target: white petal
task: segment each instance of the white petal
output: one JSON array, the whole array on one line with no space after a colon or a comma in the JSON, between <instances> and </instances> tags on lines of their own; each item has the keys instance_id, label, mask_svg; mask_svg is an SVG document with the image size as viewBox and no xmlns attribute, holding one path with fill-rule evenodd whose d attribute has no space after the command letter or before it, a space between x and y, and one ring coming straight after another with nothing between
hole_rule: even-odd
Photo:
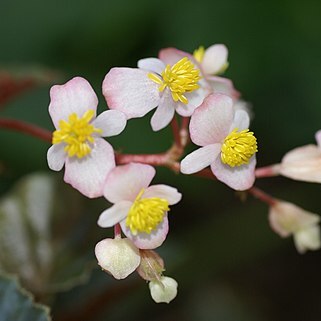
<instances>
[{"instance_id":1,"label":"white petal","mask_svg":"<svg viewBox=\"0 0 321 321\"><path fill-rule=\"evenodd\" d=\"M110 109L116 109L125 113L128 118L142 117L158 105L160 99L159 86L147 76L149 72L140 69L128 68L112 68L106 76L103 82L103 93Z\"/></svg>"},{"instance_id":2,"label":"white petal","mask_svg":"<svg viewBox=\"0 0 321 321\"><path fill-rule=\"evenodd\" d=\"M140 263L141 258L140 257L139 250L134 246L130 240L126 239L117 238L115 239L105 239L96 244L95 250L95 254L97 258L99 265L106 271L113 275L117 279L123 279L136 270Z\"/></svg>"},{"instance_id":3,"label":"white petal","mask_svg":"<svg viewBox=\"0 0 321 321\"><path fill-rule=\"evenodd\" d=\"M169 203L169 205L173 205L178 203L181 199L182 198L182 194L177 191L177 189L167 185L160 184L158 185L153 185L148 187L145 191L142 196L142 198L149 198L158 197L164 199L166 199Z\"/></svg>"},{"instance_id":4,"label":"white petal","mask_svg":"<svg viewBox=\"0 0 321 321\"><path fill-rule=\"evenodd\" d=\"M179 50L175 48L165 48L159 51L159 57L166 65L168 64L172 66L173 65L180 60L185 57L189 58L195 65L195 60L193 56L189 53Z\"/></svg>"},{"instance_id":5,"label":"white petal","mask_svg":"<svg viewBox=\"0 0 321 321\"><path fill-rule=\"evenodd\" d=\"M104 228L111 227L118 223L127 217L128 212L131 206L132 206L132 202L126 201L122 201L117 203L111 207L102 212L99 217L98 222L97 222L99 226Z\"/></svg>"},{"instance_id":6,"label":"white petal","mask_svg":"<svg viewBox=\"0 0 321 321\"><path fill-rule=\"evenodd\" d=\"M250 118L247 112L243 110L236 110L235 113L233 122L230 128L230 132L234 130L236 128L238 128L238 131L243 131L241 130L249 129Z\"/></svg>"},{"instance_id":7,"label":"white petal","mask_svg":"<svg viewBox=\"0 0 321 321\"><path fill-rule=\"evenodd\" d=\"M120 134L124 129L126 125L127 121L125 114L117 110L109 110L100 114L92 123L93 126L102 130L103 132L100 136L107 137L114 136Z\"/></svg>"},{"instance_id":8,"label":"white petal","mask_svg":"<svg viewBox=\"0 0 321 321\"><path fill-rule=\"evenodd\" d=\"M200 87L200 88L190 93L186 93L185 95L188 100L188 104L184 104L180 102L177 103L177 107L176 110L178 114L184 117L188 117L192 115L194 113L195 109L199 107L203 102L205 98L209 93L210 92L206 89L202 87Z\"/></svg>"},{"instance_id":9,"label":"white petal","mask_svg":"<svg viewBox=\"0 0 321 321\"><path fill-rule=\"evenodd\" d=\"M64 150L64 147L65 145L61 143L62 144L57 144L53 145L48 149L47 156L48 165L50 169L55 171L59 171L63 168L66 158L66 154Z\"/></svg>"},{"instance_id":10,"label":"white petal","mask_svg":"<svg viewBox=\"0 0 321 321\"><path fill-rule=\"evenodd\" d=\"M130 230L126 225L126 221L124 220L120 223L123 233L140 249L154 249L160 246L164 241L165 240L168 233L169 227L167 215L165 215L163 220L156 228L156 229L149 234L147 233L137 233L137 235L133 235Z\"/></svg>"},{"instance_id":11,"label":"white petal","mask_svg":"<svg viewBox=\"0 0 321 321\"><path fill-rule=\"evenodd\" d=\"M192 141L197 145L202 146L219 143L228 135L230 127L232 123L234 115L233 102L231 98L222 94L211 94L205 98L201 106L197 108L191 118L190 127L190 133Z\"/></svg>"},{"instance_id":12,"label":"white petal","mask_svg":"<svg viewBox=\"0 0 321 321\"><path fill-rule=\"evenodd\" d=\"M269 216L269 221L273 230L278 234L283 237L285 237L300 230L304 229L319 222L321 218L317 214L307 211L300 207L292 203L283 201L277 201L274 205L270 207Z\"/></svg>"},{"instance_id":13,"label":"white petal","mask_svg":"<svg viewBox=\"0 0 321 321\"><path fill-rule=\"evenodd\" d=\"M215 161L211 164L211 168L216 178L235 190L243 191L248 189L252 187L254 183L255 179L255 173L256 159L254 154L247 165L235 166L234 168L222 163L219 155Z\"/></svg>"},{"instance_id":14,"label":"white petal","mask_svg":"<svg viewBox=\"0 0 321 321\"><path fill-rule=\"evenodd\" d=\"M222 77L214 76L209 76L211 77L206 77L207 82L208 82L212 89L214 93L220 93L225 94L233 98L233 100L237 100L240 96L240 92L237 91L234 87L233 83L230 79Z\"/></svg>"},{"instance_id":15,"label":"white petal","mask_svg":"<svg viewBox=\"0 0 321 321\"><path fill-rule=\"evenodd\" d=\"M296 148L285 154L282 160L279 170L280 174L282 175L296 180L321 183L321 150L318 146L310 144L312 145L308 145Z\"/></svg>"},{"instance_id":16,"label":"white petal","mask_svg":"<svg viewBox=\"0 0 321 321\"><path fill-rule=\"evenodd\" d=\"M316 132L315 137L315 138L317 142L318 147L321 148L321 130L320 130Z\"/></svg>"},{"instance_id":17,"label":"white petal","mask_svg":"<svg viewBox=\"0 0 321 321\"><path fill-rule=\"evenodd\" d=\"M161 74L164 70L166 66L165 65L160 59L154 58L146 58L138 61L138 68L153 72L158 74L161 75Z\"/></svg>"},{"instance_id":18,"label":"white petal","mask_svg":"<svg viewBox=\"0 0 321 321\"><path fill-rule=\"evenodd\" d=\"M107 200L113 203L116 203L125 200L133 202L141 190L147 188L155 175L155 170L152 166L143 164L133 163L116 167L107 177L104 189L104 195Z\"/></svg>"},{"instance_id":19,"label":"white petal","mask_svg":"<svg viewBox=\"0 0 321 321\"><path fill-rule=\"evenodd\" d=\"M299 253L304 253L308 250L317 250L321 248L320 231L320 227L316 225L313 225L294 233L294 239L295 245Z\"/></svg>"},{"instance_id":20,"label":"white petal","mask_svg":"<svg viewBox=\"0 0 321 321\"><path fill-rule=\"evenodd\" d=\"M149 285L150 290L153 300L157 303L169 303L176 297L178 284L173 278L162 276L159 280L155 280L150 282Z\"/></svg>"},{"instance_id":21,"label":"white petal","mask_svg":"<svg viewBox=\"0 0 321 321\"><path fill-rule=\"evenodd\" d=\"M221 150L221 144L212 144L200 148L196 150L188 155L181 161L180 170L183 174L190 174L195 173L205 168L214 162Z\"/></svg>"},{"instance_id":22,"label":"white petal","mask_svg":"<svg viewBox=\"0 0 321 321\"><path fill-rule=\"evenodd\" d=\"M166 89L161 98L159 105L151 119L151 125L153 130L156 131L160 130L167 126L171 121L173 118L175 111L176 103L173 99L171 95L170 89Z\"/></svg>"},{"instance_id":23,"label":"white petal","mask_svg":"<svg viewBox=\"0 0 321 321\"><path fill-rule=\"evenodd\" d=\"M65 165L65 173L64 180L87 197L92 198L102 196L103 192L103 185L108 174L115 166L114 152L111 145L103 139L97 137L95 141L94 146L90 154L83 158L79 159L76 157L71 158L67 157Z\"/></svg>"},{"instance_id":24,"label":"white petal","mask_svg":"<svg viewBox=\"0 0 321 321\"><path fill-rule=\"evenodd\" d=\"M94 111L96 116L96 109L98 104L98 100L96 95L94 91L88 82L88 81L83 78L79 77L75 77L63 85L56 85L52 87L50 91L50 95L51 101L49 107L49 112L55 126L57 129L60 120L67 120L72 113L76 113L80 117L82 117L84 113L90 109Z\"/></svg>"},{"instance_id":25,"label":"white petal","mask_svg":"<svg viewBox=\"0 0 321 321\"><path fill-rule=\"evenodd\" d=\"M225 67L227 63L228 51L225 45L221 44L215 44L217 45L213 45L206 49L204 55L203 59L201 63L203 71L207 74L215 74L219 72Z\"/></svg>"}]
</instances>

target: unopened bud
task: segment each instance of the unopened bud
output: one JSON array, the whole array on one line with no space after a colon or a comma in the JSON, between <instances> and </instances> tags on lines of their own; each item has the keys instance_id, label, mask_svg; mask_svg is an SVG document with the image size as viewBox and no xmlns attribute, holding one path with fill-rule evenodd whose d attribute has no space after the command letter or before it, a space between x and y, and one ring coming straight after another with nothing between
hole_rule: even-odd
<instances>
[{"instance_id":1,"label":"unopened bud","mask_svg":"<svg viewBox=\"0 0 321 321\"><path fill-rule=\"evenodd\" d=\"M162 276L159 280L155 280L150 282L149 285L150 290L153 300L157 303L168 303L170 302L176 297L178 284L173 278Z\"/></svg>"},{"instance_id":2,"label":"unopened bud","mask_svg":"<svg viewBox=\"0 0 321 321\"><path fill-rule=\"evenodd\" d=\"M139 251L128 238L116 238L114 239L105 239L96 244L95 250L95 254L97 258L98 262L102 269L111 274L114 278L119 279L123 279L136 270L140 263L140 256Z\"/></svg>"}]
</instances>

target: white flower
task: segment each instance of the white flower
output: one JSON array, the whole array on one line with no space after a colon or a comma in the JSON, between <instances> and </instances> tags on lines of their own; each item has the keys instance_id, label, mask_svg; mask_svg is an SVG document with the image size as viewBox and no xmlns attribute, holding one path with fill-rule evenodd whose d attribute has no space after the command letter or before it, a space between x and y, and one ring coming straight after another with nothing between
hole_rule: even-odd
<instances>
[{"instance_id":1,"label":"white flower","mask_svg":"<svg viewBox=\"0 0 321 321\"><path fill-rule=\"evenodd\" d=\"M173 205L179 202L181 198L181 194L174 188L163 184L149 186L155 174L155 169L149 165L135 163L131 163L123 166L118 166L110 172L105 182L104 195L106 199L114 205L103 212L98 219L98 225L102 227L112 227L119 222L123 232L139 249L153 249L161 245L165 239L168 232L168 220L167 213L169 210L169 205Z\"/></svg>"},{"instance_id":2,"label":"white flower","mask_svg":"<svg viewBox=\"0 0 321 321\"><path fill-rule=\"evenodd\" d=\"M275 165L274 167L277 172L282 175L293 179L302 181L311 182L321 183L321 130L316 133L315 138L316 136L317 145L311 144L296 148L286 153L282 160L280 165Z\"/></svg>"},{"instance_id":3,"label":"white flower","mask_svg":"<svg viewBox=\"0 0 321 321\"><path fill-rule=\"evenodd\" d=\"M307 211L291 203L282 201L276 201L276 203L270 207L269 218L270 224L273 230L282 237L287 237L293 234L296 247L299 253L303 253L309 250L316 250L321 247L320 238L320 229L318 225L320 218L318 215Z\"/></svg>"},{"instance_id":4,"label":"white flower","mask_svg":"<svg viewBox=\"0 0 321 321\"><path fill-rule=\"evenodd\" d=\"M51 101L49 107L49 112L56 129L53 135L53 144L49 149L47 155L48 164L50 168L55 171L60 171L65 164L65 171L64 180L89 198L101 196L104 182L107 175L115 166L115 160L113 148L107 141L102 138L116 135L123 131L126 125L126 118L124 114L118 111L105 111L96 118L96 112L98 101L97 96L88 82L83 78L79 77L75 77L63 85L56 85L51 88L50 93Z\"/></svg>"}]
</instances>

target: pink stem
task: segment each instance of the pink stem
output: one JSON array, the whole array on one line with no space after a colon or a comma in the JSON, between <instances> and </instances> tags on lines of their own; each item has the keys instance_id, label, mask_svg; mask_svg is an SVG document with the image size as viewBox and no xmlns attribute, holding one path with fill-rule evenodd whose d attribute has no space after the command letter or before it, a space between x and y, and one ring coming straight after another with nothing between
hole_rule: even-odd
<instances>
[{"instance_id":1,"label":"pink stem","mask_svg":"<svg viewBox=\"0 0 321 321\"><path fill-rule=\"evenodd\" d=\"M175 143L178 147L181 147L181 143L180 130L178 122L176 116L174 116L171 122L171 126L174 139Z\"/></svg>"},{"instance_id":2,"label":"pink stem","mask_svg":"<svg viewBox=\"0 0 321 321\"><path fill-rule=\"evenodd\" d=\"M4 128L23 133L36 137L50 143L52 142L52 134L51 132L47 130L37 126L23 121L12 119L0 118L0 128Z\"/></svg>"},{"instance_id":3,"label":"pink stem","mask_svg":"<svg viewBox=\"0 0 321 321\"><path fill-rule=\"evenodd\" d=\"M181 127L180 132L180 140L182 147L185 147L189 142L190 138L189 133L189 129L188 129L190 118L186 117L182 117Z\"/></svg>"},{"instance_id":4,"label":"pink stem","mask_svg":"<svg viewBox=\"0 0 321 321\"><path fill-rule=\"evenodd\" d=\"M268 166L265 167L257 168L255 172L256 177L259 178L269 177L278 176L279 174L279 172L280 164L276 164Z\"/></svg>"},{"instance_id":5,"label":"pink stem","mask_svg":"<svg viewBox=\"0 0 321 321\"><path fill-rule=\"evenodd\" d=\"M248 190L248 192L258 199L262 201L263 202L267 203L268 205L272 206L276 204L276 199L271 196L260 189L256 187L252 187L252 188Z\"/></svg>"},{"instance_id":6,"label":"pink stem","mask_svg":"<svg viewBox=\"0 0 321 321\"><path fill-rule=\"evenodd\" d=\"M117 154L116 156L116 160L117 164L121 165L122 164L127 164L131 162L135 162L152 165L157 166L166 166L166 165L168 161L168 154L166 153L160 153L158 154Z\"/></svg>"}]
</instances>

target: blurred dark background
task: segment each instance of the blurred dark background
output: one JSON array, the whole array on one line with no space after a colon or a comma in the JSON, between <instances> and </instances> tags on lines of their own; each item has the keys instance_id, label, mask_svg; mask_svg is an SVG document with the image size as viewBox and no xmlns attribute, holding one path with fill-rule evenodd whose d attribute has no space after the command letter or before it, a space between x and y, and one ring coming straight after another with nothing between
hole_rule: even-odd
<instances>
[{"instance_id":1,"label":"blurred dark background","mask_svg":"<svg viewBox=\"0 0 321 321\"><path fill-rule=\"evenodd\" d=\"M100 109L105 110L106 104L101 93L101 83L108 70L114 66L135 67L138 59L157 56L159 49L170 46L191 52L200 45L207 47L215 43L224 43L228 47L230 66L225 75L233 80L243 99L251 103L255 117L251 125L259 142L258 167L279 162L283 155L292 148L314 142L314 134L321 126L321 1L276 0L262 1L247 0L153 1L149 0L89 1L46 1L0 0L0 70L5 70L17 75L52 73L52 80L25 92L1 106L0 117L8 117L24 120L53 130L48 113L50 85L64 82L75 76L85 77L93 86L100 99ZM165 260L167 269L165 274L174 277L179 283L179 296L169 305L156 305L150 297L147 285L135 275L124 281L117 282L97 268L79 285L43 297L42 301L52 306L54 320L107 320L266 321L321 321L321 260L320 251L300 255L296 252L292 238L282 239L271 231L267 219L268 207L249 196L246 202L223 184L175 174L166 169L159 169L155 181L175 186L183 193L183 201L170 212L171 232L159 252ZM49 145L34 138L0 129L0 192L6 196L20 177L34 172L47 171L46 152ZM130 121L125 132L110 141L115 149L130 153L162 152L173 143L169 128L153 134L149 124L149 117ZM294 203L312 212L321 213L320 196L320 185L295 182L284 178L270 178L257 181L258 186L277 197ZM78 254L80 265L95 260L93 250L95 243L111 234L94 225L100 211L106 207L104 200L88 201L81 198L80 226L71 242L80 242L82 249ZM64 220L70 220L67 211ZM58 193L55 202L61 201ZM55 175L61 180L61 173Z\"/></svg>"}]
</instances>

